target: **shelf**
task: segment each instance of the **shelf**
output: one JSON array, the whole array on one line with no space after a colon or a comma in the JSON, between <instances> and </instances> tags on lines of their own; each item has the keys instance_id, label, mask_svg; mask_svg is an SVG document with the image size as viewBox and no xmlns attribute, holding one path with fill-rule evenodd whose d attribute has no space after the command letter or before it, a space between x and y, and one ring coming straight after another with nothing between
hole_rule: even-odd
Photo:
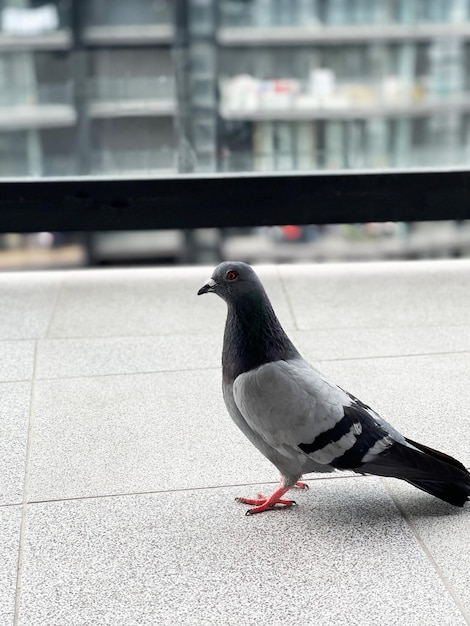
<instances>
[{"instance_id":1,"label":"shelf","mask_svg":"<svg viewBox=\"0 0 470 626\"><path fill-rule=\"evenodd\" d=\"M342 108L332 108L326 107L305 110L292 108L275 110L271 109L251 111L244 111L240 109L231 109L227 107L220 107L219 113L223 119L230 120L267 121L279 120L287 121L324 120L334 119L341 120L376 117L420 117L438 113L449 113L453 111L464 112L470 111L470 95L460 95L462 96L418 103L368 106L366 107L350 106Z\"/></svg>"},{"instance_id":2,"label":"shelf","mask_svg":"<svg viewBox=\"0 0 470 626\"><path fill-rule=\"evenodd\" d=\"M59 105L50 104L46 105L34 105L10 107L0 107L0 131L7 131L33 129L66 127L75 125L77 121L77 114L73 107L68 105Z\"/></svg>"},{"instance_id":3,"label":"shelf","mask_svg":"<svg viewBox=\"0 0 470 626\"><path fill-rule=\"evenodd\" d=\"M86 44L99 46L116 45L141 45L172 44L174 37L174 28L170 25L161 24L163 25L140 25L118 26L92 26L85 28L83 37Z\"/></svg>"},{"instance_id":4,"label":"shelf","mask_svg":"<svg viewBox=\"0 0 470 626\"><path fill-rule=\"evenodd\" d=\"M72 36L69 30L64 29L46 33L34 35L15 35L0 33L0 51L30 50L66 50L72 47Z\"/></svg>"},{"instance_id":5,"label":"shelf","mask_svg":"<svg viewBox=\"0 0 470 626\"><path fill-rule=\"evenodd\" d=\"M145 117L149 116L156 117L160 117L173 116L176 112L177 106L176 101L172 99L164 100L153 100L148 99L144 100L114 101L95 102L91 102L88 107L90 117L99 118Z\"/></svg>"},{"instance_id":6,"label":"shelf","mask_svg":"<svg viewBox=\"0 0 470 626\"><path fill-rule=\"evenodd\" d=\"M451 24L385 25L350 26L303 26L280 27L221 27L217 33L217 40L220 45L229 46L244 46L293 45L297 46L306 44L333 45L344 43L368 43L376 41L420 41L438 38L453 38L470 39L470 22Z\"/></svg>"}]
</instances>

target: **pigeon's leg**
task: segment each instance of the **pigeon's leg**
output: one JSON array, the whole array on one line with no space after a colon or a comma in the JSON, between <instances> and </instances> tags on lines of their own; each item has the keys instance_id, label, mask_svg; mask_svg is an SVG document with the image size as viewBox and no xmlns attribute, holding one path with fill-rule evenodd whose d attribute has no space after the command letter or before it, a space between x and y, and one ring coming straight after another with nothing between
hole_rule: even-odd
<instances>
[{"instance_id":1,"label":"pigeon's leg","mask_svg":"<svg viewBox=\"0 0 470 626\"><path fill-rule=\"evenodd\" d=\"M309 490L309 485L301 481L297 481L294 486L300 489L305 490ZM283 478L281 475L280 480L281 487L283 484Z\"/></svg>"},{"instance_id":2,"label":"pigeon's leg","mask_svg":"<svg viewBox=\"0 0 470 626\"><path fill-rule=\"evenodd\" d=\"M258 494L258 499L236 498L237 501L254 506L254 507L246 512L246 515L251 515L275 508L276 503L285 507L289 507L296 504L294 500L286 500L282 498L289 489L289 487L280 486L271 496L267 497L261 494Z\"/></svg>"}]
</instances>

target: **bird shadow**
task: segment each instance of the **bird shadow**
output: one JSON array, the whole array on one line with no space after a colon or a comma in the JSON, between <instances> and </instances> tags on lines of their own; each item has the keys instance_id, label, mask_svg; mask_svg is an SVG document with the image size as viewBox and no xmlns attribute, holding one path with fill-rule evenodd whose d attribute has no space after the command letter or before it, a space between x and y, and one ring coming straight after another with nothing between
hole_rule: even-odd
<instances>
[{"instance_id":1,"label":"bird shadow","mask_svg":"<svg viewBox=\"0 0 470 626\"><path fill-rule=\"evenodd\" d=\"M368 489L361 493L355 491L352 497L345 481L343 489L336 491L336 497L331 501L319 503L314 500L308 502L304 499L300 504L299 510L308 510L308 515L325 517L333 521L337 524L363 523L369 525L382 524L386 521L404 520L408 523L413 521L437 519L458 518L470 515L470 503L466 508L456 507L410 487L409 493L406 488L397 493L396 488L390 486L381 481L382 493L371 493ZM360 481L377 480L372 477L360 477ZM314 491L314 485L310 491Z\"/></svg>"}]
</instances>

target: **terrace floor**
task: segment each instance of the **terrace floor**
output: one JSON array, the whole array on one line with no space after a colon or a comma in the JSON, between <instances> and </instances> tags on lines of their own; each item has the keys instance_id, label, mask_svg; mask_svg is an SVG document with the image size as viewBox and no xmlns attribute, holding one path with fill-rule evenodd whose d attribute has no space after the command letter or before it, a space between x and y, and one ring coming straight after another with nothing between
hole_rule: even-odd
<instances>
[{"instance_id":1,"label":"terrace floor","mask_svg":"<svg viewBox=\"0 0 470 626\"><path fill-rule=\"evenodd\" d=\"M236 624L396 625L456 626L470 623L470 506L457 510L397 480L348 475L306 476L311 490L294 494L299 506L247 518L234 496L274 490L278 472L246 441L227 416L220 391L220 354L226 305L215 296L195 297L212 268L166 269L95 270L1 274L0 285L0 624L26 626ZM280 318L302 353L327 375L373 407L409 437L452 454L470 467L470 260L357 264L262 266L258 269Z\"/></svg>"}]
</instances>

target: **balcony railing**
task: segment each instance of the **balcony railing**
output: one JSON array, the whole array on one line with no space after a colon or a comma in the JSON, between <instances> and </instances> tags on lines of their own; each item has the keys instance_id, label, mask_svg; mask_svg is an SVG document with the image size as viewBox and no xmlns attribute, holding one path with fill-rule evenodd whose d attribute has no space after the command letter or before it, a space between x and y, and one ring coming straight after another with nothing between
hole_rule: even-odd
<instances>
[{"instance_id":1,"label":"balcony railing","mask_svg":"<svg viewBox=\"0 0 470 626\"><path fill-rule=\"evenodd\" d=\"M374 25L422 25L435 24L440 25L457 24L470 19L468 3L448 0L430 0L418 3L411 0L399 0L395 2L365 2L358 0L318 2L310 0L254 0L250 2L242 2L230 0L220 0L221 25L231 27L279 27L317 25L358 27Z\"/></svg>"},{"instance_id":2,"label":"balcony railing","mask_svg":"<svg viewBox=\"0 0 470 626\"><path fill-rule=\"evenodd\" d=\"M134 76L113 78L105 77L98 77L89 79L88 84L89 97L91 101L105 102L122 101L155 100L174 100L175 96L175 81L173 76L149 76L135 77Z\"/></svg>"},{"instance_id":3,"label":"balcony railing","mask_svg":"<svg viewBox=\"0 0 470 626\"><path fill-rule=\"evenodd\" d=\"M145 150L141 149L131 150L111 150L95 151L91 157L92 169L91 174L95 175L114 174L126 174L130 175L138 173L140 175L156 173L162 174L167 173L167 174L176 172L174 151L168 147L164 147L158 150Z\"/></svg>"},{"instance_id":4,"label":"balcony railing","mask_svg":"<svg viewBox=\"0 0 470 626\"><path fill-rule=\"evenodd\" d=\"M115 25L89 26L84 29L84 39L87 44L101 46L147 45L166 44L171 44L174 38L174 28L172 24L160 23L156 24L128 25L124 26Z\"/></svg>"},{"instance_id":5,"label":"balcony railing","mask_svg":"<svg viewBox=\"0 0 470 626\"><path fill-rule=\"evenodd\" d=\"M286 112L293 118L324 116L347 118L356 116L357 111L374 112L385 115L414 114L428 114L445 110L467 110L470 105L470 93L463 90L463 77L436 70L418 78L406 80L395 74L385 75L379 79L373 80L366 76L354 79L337 76L335 72L328 68L319 68L311 71L309 79L287 78L265 80L246 74L242 74L220 80L221 108L223 116L242 119L253 114L253 118L263 117L263 113L278 112L282 117Z\"/></svg>"},{"instance_id":6,"label":"balcony railing","mask_svg":"<svg viewBox=\"0 0 470 626\"><path fill-rule=\"evenodd\" d=\"M0 89L0 107L34 106L51 105L71 105L73 102L73 87L71 82L66 83L42 84L32 85L28 87L13 84L7 89Z\"/></svg>"}]
</instances>

